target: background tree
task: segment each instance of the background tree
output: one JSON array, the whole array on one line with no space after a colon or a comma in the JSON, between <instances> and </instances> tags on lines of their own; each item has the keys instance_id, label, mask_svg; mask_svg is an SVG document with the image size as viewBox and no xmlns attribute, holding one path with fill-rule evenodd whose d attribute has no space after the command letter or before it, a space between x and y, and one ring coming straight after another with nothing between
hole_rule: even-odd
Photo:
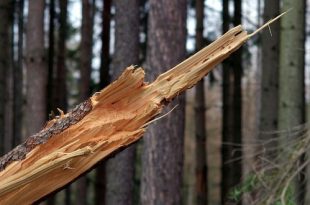
<instances>
[{"instance_id":1,"label":"background tree","mask_svg":"<svg viewBox=\"0 0 310 205\"><path fill-rule=\"evenodd\" d=\"M242 174L242 164L241 160L242 154L241 150L237 147L242 144L242 86L241 82L242 78L242 47L236 53L232 55L231 59L223 63L223 127L222 164L222 204L227 203L227 198L229 193L233 187L240 183ZM242 14L242 0L234 0L234 10L233 25L236 26L241 24ZM226 31L229 27L229 13L228 11L229 1L223 0L223 31ZM227 143L233 143L228 146ZM234 159L241 159L239 160L232 160Z\"/></svg>"},{"instance_id":2,"label":"background tree","mask_svg":"<svg viewBox=\"0 0 310 205\"><path fill-rule=\"evenodd\" d=\"M10 106L11 102L12 89L11 84L12 86L12 77L13 73L12 69L11 42L12 42L11 35L12 29L11 31L13 21L12 17L13 5L10 0L0 1L0 16L2 20L0 24L0 45L2 48L0 51L0 93L2 93L0 99L0 135L2 140L0 144L0 150L1 154L10 150L11 146L12 138L12 132L11 134L12 129L11 118L7 115L13 115L7 112L13 112Z\"/></svg>"},{"instance_id":3,"label":"background tree","mask_svg":"<svg viewBox=\"0 0 310 205\"><path fill-rule=\"evenodd\" d=\"M93 30L93 2L86 0L82 0L82 25L81 29L80 62L80 102L86 99L90 96L91 90L90 91L91 81L92 59ZM87 197L88 185L87 178L86 176L79 179L77 185L78 192L76 204L79 205L83 205L87 204Z\"/></svg>"},{"instance_id":4,"label":"background tree","mask_svg":"<svg viewBox=\"0 0 310 205\"><path fill-rule=\"evenodd\" d=\"M149 129L144 139L144 147L142 165L141 200L141 204L181 204L181 198L182 171L183 153L184 119L184 96L179 96L174 104L178 103L179 105L177 109L174 113L155 123ZM176 65L185 56L186 20L186 7L187 5L185 0L173 0L169 1L159 0L149 0L150 9L149 13L147 59L148 72L152 81L160 73L172 66Z\"/></svg>"},{"instance_id":5,"label":"background tree","mask_svg":"<svg viewBox=\"0 0 310 205\"><path fill-rule=\"evenodd\" d=\"M106 0L104 1L103 1L101 18L102 22L101 42L102 44L100 56L100 76L99 89L102 89L108 85L110 81L110 73L109 75L110 67L110 39L111 15L112 1L110 0ZM105 204L106 188L106 172L105 168L106 162L101 162L103 163L100 163L96 170L95 196L95 203L96 205Z\"/></svg>"},{"instance_id":6,"label":"background tree","mask_svg":"<svg viewBox=\"0 0 310 205\"><path fill-rule=\"evenodd\" d=\"M196 151L195 155L196 163L196 168L195 172L196 178L195 184L196 192L195 190L196 200L196 204L204 205L208 202L207 198L208 194L207 189L207 171L206 148L206 131L205 125L206 121L205 116L205 99L204 78L196 84L195 97L195 129ZM204 0L195 0L196 22L196 50L198 51L203 48L203 36L204 24L203 26L204 18Z\"/></svg>"},{"instance_id":7,"label":"background tree","mask_svg":"<svg viewBox=\"0 0 310 205\"><path fill-rule=\"evenodd\" d=\"M22 136L22 132L23 102L23 50L24 46L23 45L24 39L23 35L24 31L24 0L20 0L15 4L16 8L16 12L17 18L16 16L18 31L17 56L17 61L14 67L14 74L13 72L14 83L13 87L14 91L14 112L13 110L14 117L14 121L13 130L14 134L13 139L13 146L15 146L21 142Z\"/></svg>"},{"instance_id":8,"label":"background tree","mask_svg":"<svg viewBox=\"0 0 310 205\"><path fill-rule=\"evenodd\" d=\"M300 0L294 1L284 0L283 3L282 11L286 11L291 8L293 8L289 14L281 19L280 49L280 59L279 82L279 98L278 129L289 133L291 129L295 128L305 122L305 112L304 81L305 73L304 75L305 61L304 57L305 51L305 6L306 4L304 0ZM299 204L303 204L304 198L304 177L301 175L295 189L295 196ZM282 139L286 141L290 139Z\"/></svg>"},{"instance_id":9,"label":"background tree","mask_svg":"<svg viewBox=\"0 0 310 205\"><path fill-rule=\"evenodd\" d=\"M112 63L112 80L116 80L117 78L127 66L133 65L137 65L139 61L139 0L114 0L115 10L115 50ZM108 160L106 166L107 181L106 192L106 204L133 204L134 169L135 159L135 146L131 146L124 151L116 155L115 157Z\"/></svg>"},{"instance_id":10,"label":"background tree","mask_svg":"<svg viewBox=\"0 0 310 205\"><path fill-rule=\"evenodd\" d=\"M260 132L259 139L266 141L270 139L271 135L265 132L275 131L277 130L278 106L278 79L279 61L280 23L276 22L271 25L272 33L272 38L268 32L263 32L261 37L262 41L262 69L261 90L260 127ZM279 0L265 0L264 5L264 23L271 19L279 15L280 4ZM271 148L277 146L277 143L268 143L265 148L266 154L265 152L267 158L274 156L275 153L270 152Z\"/></svg>"},{"instance_id":11,"label":"background tree","mask_svg":"<svg viewBox=\"0 0 310 205\"><path fill-rule=\"evenodd\" d=\"M224 143L233 142L233 82L234 78L233 73L233 69L231 65L231 59L229 58L222 63L223 70L223 78L222 99L223 103L222 114L222 168L221 193L221 200L223 205L226 203L227 195L233 183L232 180L233 177L230 171L233 168L231 163L225 163L233 158L231 155L233 148ZM229 30L230 24L231 22L229 12L229 0L223 0L223 5L222 18L223 22L222 27L222 32L224 33Z\"/></svg>"},{"instance_id":12,"label":"background tree","mask_svg":"<svg viewBox=\"0 0 310 205\"><path fill-rule=\"evenodd\" d=\"M46 97L47 75L47 69L45 52L44 43L44 12L45 0L39 0L35 1L28 1L28 19L27 23L26 44L26 55L25 59L27 68L27 93L26 97L27 101L26 114L27 132L27 136L33 134L41 129L46 119Z\"/></svg>"}]
</instances>

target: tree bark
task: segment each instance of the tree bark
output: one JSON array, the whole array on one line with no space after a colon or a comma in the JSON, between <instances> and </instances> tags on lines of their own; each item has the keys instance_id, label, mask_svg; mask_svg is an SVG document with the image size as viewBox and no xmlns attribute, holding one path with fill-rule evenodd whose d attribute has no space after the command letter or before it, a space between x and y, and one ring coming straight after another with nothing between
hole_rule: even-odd
<instances>
[{"instance_id":1,"label":"tree bark","mask_svg":"<svg viewBox=\"0 0 310 205\"><path fill-rule=\"evenodd\" d=\"M1 19L0 28L0 45L2 49L0 51L0 93L2 93L0 96L0 135L1 139L0 146L0 152L1 154L5 153L7 145L7 136L6 132L7 130L6 126L9 127L6 122L7 114L6 110L7 106L8 97L7 92L9 90L8 83L8 74L10 74L12 67L11 69L10 46L11 48L10 40L11 20L11 1L6 0L0 2L0 15Z\"/></svg>"},{"instance_id":2,"label":"tree bark","mask_svg":"<svg viewBox=\"0 0 310 205\"><path fill-rule=\"evenodd\" d=\"M114 3L116 11L115 16L115 51L112 63L112 79L115 81L122 71L122 68L131 65L137 65L139 62L139 0L115 0ZM106 204L110 204L129 205L133 204L134 173L135 159L135 146L132 146L122 152L117 154L114 158L109 159L106 164L106 177L107 181L106 192Z\"/></svg>"},{"instance_id":3,"label":"tree bark","mask_svg":"<svg viewBox=\"0 0 310 205\"><path fill-rule=\"evenodd\" d=\"M45 0L37 0L35 1L29 1L28 6L28 18L27 25L26 44L26 48L27 52L25 61L27 68L27 97L26 116L27 130L28 136L40 130L44 124L46 117L46 97L47 75L46 60L44 44L44 12Z\"/></svg>"},{"instance_id":4,"label":"tree bark","mask_svg":"<svg viewBox=\"0 0 310 205\"><path fill-rule=\"evenodd\" d=\"M271 132L277 130L278 106L278 87L279 54L280 32L280 22L276 22L271 26L272 34L272 38L269 32L263 32L261 37L262 41L262 68L261 91L260 128L259 139L266 142L273 136L265 132ZM264 5L264 22L266 22L275 16L279 15L280 9L280 5L279 0L265 0ZM264 150L264 156L270 160L274 159L276 153L270 151L277 146L278 142L274 141L265 145L261 151Z\"/></svg>"},{"instance_id":5,"label":"tree bark","mask_svg":"<svg viewBox=\"0 0 310 205\"><path fill-rule=\"evenodd\" d=\"M222 132L223 134L222 139L223 143L222 148L222 196L222 204L226 204L228 199L227 198L229 193L233 187L240 183L242 175L242 163L241 159L242 155L242 151L238 149L240 144L242 143L242 83L241 85L242 78L242 48L233 55L233 60L226 61L223 65L223 128ZM241 11L242 4L241 0L234 0L234 12L233 25L241 25L242 9ZM229 29L230 22L229 11L229 1L223 0L223 31ZM234 159L240 159L233 162L228 162ZM232 143L235 145L229 145L226 143ZM241 204L240 200L239 204Z\"/></svg>"},{"instance_id":6,"label":"tree bark","mask_svg":"<svg viewBox=\"0 0 310 205\"><path fill-rule=\"evenodd\" d=\"M279 82L279 99L278 128L283 131L287 131L288 134L292 128L305 123L305 116L304 77L305 61L304 57L305 51L305 8L306 4L304 0L300 0L294 1L284 0L282 10L285 11L291 8L294 8L289 14L281 20L280 49L280 59ZM296 185L294 189L296 200L299 204L303 204L305 195L304 177L302 173L296 181ZM290 139L283 139L286 141ZM286 135L282 137L288 136Z\"/></svg>"},{"instance_id":7,"label":"tree bark","mask_svg":"<svg viewBox=\"0 0 310 205\"><path fill-rule=\"evenodd\" d=\"M184 95L180 95L177 99L168 109L171 109L173 105L179 104L177 111L172 115L168 116L164 119L155 123L150 128L144 139L144 149L142 161L141 201L142 204L181 204L181 196L183 153L184 121ZM154 77L179 61L185 57L186 27L186 0L179 1L175 0L167 1L149 0L150 7L149 14L147 54L147 66L150 70L150 78L154 80Z\"/></svg>"},{"instance_id":8,"label":"tree bark","mask_svg":"<svg viewBox=\"0 0 310 205\"><path fill-rule=\"evenodd\" d=\"M107 86L110 82L110 72L109 74L110 68L110 31L111 11L112 1L110 0L105 0L104 2L103 0L102 19L102 27L101 38L102 46L100 58L100 83L99 81L100 88L103 88ZM98 165L96 172L95 196L95 204L97 205L101 205L105 204L106 196L106 164L107 163L103 162Z\"/></svg>"},{"instance_id":9,"label":"tree bark","mask_svg":"<svg viewBox=\"0 0 310 205\"><path fill-rule=\"evenodd\" d=\"M22 113L23 105L23 91L22 93L23 87L23 51L24 45L23 47L24 38L23 40L24 28L24 0L19 0L17 4L16 3L16 8L18 27L18 45L17 60L14 71L13 75L14 81L13 87L14 91L14 100L13 104L14 108L13 115L14 115L13 128L13 146L15 146L21 142L22 136L22 123L23 111Z\"/></svg>"},{"instance_id":10,"label":"tree bark","mask_svg":"<svg viewBox=\"0 0 310 205\"><path fill-rule=\"evenodd\" d=\"M232 143L234 143L233 150L232 154L234 159L238 159L232 163L232 177L232 181L231 188L241 183L242 175L242 149L238 149L242 143L242 77L243 73L242 56L242 47L237 51L236 51L232 57L233 59L233 69L234 78L233 103L234 104L233 111L234 111L233 118L234 126L233 139ZM233 24L236 26L241 24L242 20L242 0L234 0L234 19ZM238 205L242 205L242 200L238 201Z\"/></svg>"},{"instance_id":11,"label":"tree bark","mask_svg":"<svg viewBox=\"0 0 310 205\"><path fill-rule=\"evenodd\" d=\"M204 78L198 82L196 87L195 94L195 147L196 145L195 152L196 167L195 170L195 201L197 205L204 205L208 204L208 193L207 189L208 185L207 180L207 167L206 152L207 154L206 147L206 132L205 125L206 121L205 116L205 101ZM200 50L203 46L203 36L204 24L203 26L204 18L204 0L196 0L195 4L196 14L196 50Z\"/></svg>"},{"instance_id":12,"label":"tree bark","mask_svg":"<svg viewBox=\"0 0 310 205\"><path fill-rule=\"evenodd\" d=\"M81 56L80 54L81 62L81 68L80 72L81 72L80 94L80 100L85 100L90 94L91 79L92 55L92 45L93 41L92 37L93 33L93 18L92 3L88 0L82 0L82 17L81 38Z\"/></svg>"},{"instance_id":13,"label":"tree bark","mask_svg":"<svg viewBox=\"0 0 310 205\"><path fill-rule=\"evenodd\" d=\"M234 80L233 69L234 69L231 64L231 59L229 58L223 62L222 66L223 70L222 69L223 75L223 84L222 97L223 99L222 118L222 163L221 172L222 176L221 185L221 204L225 205L227 201L227 197L230 189L233 183L232 167L232 163L225 163L232 159L231 153L232 153L233 147L224 143L233 142L233 125L234 127L233 118L233 85ZM223 0L223 10L222 17L223 21L222 30L223 33L227 32L231 23L229 12L229 0Z\"/></svg>"},{"instance_id":14,"label":"tree bark","mask_svg":"<svg viewBox=\"0 0 310 205\"><path fill-rule=\"evenodd\" d=\"M125 70L118 80L79 105L69 113L63 114L48 122L42 131L30 137L23 143L4 156L0 160L0 204L29 204L56 190L75 179L80 175L88 170L101 160L113 153L132 144L142 137L148 125L158 120L153 118L160 113L165 105L170 102L188 88L192 87L217 65L243 44L250 37L239 25L224 35L212 44L170 70L158 76L154 82L150 84L144 82L144 71L140 68L131 66ZM163 138L164 143L169 143ZM170 142L174 144L179 142Z\"/></svg>"},{"instance_id":15,"label":"tree bark","mask_svg":"<svg viewBox=\"0 0 310 205\"><path fill-rule=\"evenodd\" d=\"M93 8L91 0L82 0L82 16L81 39L81 53L80 57L81 61L81 68L80 72L81 76L80 89L80 100L85 100L90 95L91 91L91 80L92 58L92 45L93 41L92 37L93 33L93 12L92 8ZM84 176L77 181L77 191L78 189L77 205L85 205L87 202L87 192L88 188L87 176Z\"/></svg>"}]
</instances>

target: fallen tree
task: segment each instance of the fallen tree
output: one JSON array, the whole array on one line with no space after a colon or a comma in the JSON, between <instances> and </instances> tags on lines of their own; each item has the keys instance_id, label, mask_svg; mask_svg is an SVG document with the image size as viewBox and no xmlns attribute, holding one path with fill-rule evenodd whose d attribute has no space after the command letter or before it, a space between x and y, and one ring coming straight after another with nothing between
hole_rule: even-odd
<instances>
[{"instance_id":1,"label":"fallen tree","mask_svg":"<svg viewBox=\"0 0 310 205\"><path fill-rule=\"evenodd\" d=\"M124 148L140 139L144 133L146 128L162 110L163 106L168 103L175 97L185 90L192 87L212 69L245 43L253 34L249 35L240 25L229 31L217 40L191 57L161 75L151 84L144 82L144 72L142 68L129 66L117 80L101 91L95 94L89 99L75 107L71 112L65 114L60 111L60 116L48 122L40 132L30 137L22 144L0 158L0 204L30 204L67 184L91 168L97 163L104 159L112 153Z\"/></svg>"}]
</instances>

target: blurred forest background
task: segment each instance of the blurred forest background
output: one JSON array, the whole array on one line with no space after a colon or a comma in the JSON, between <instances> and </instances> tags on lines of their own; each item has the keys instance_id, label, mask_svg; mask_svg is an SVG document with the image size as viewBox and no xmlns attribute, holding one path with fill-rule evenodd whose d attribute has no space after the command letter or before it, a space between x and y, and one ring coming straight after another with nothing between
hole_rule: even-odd
<instances>
[{"instance_id":1,"label":"blurred forest background","mask_svg":"<svg viewBox=\"0 0 310 205\"><path fill-rule=\"evenodd\" d=\"M290 204L310 204L310 182L306 180L310 173L305 167L309 163L307 152L309 137L305 131L309 102L310 64L309 47L309 23L305 21L309 17L306 0L135 0L0 0L0 154L2 155L42 128L47 120L59 115L59 108L66 112L117 78L128 65L140 65L145 68L148 80L152 81L155 77L213 41L232 27L241 24L251 33L270 19L291 8L288 14L255 37L184 95L179 96L165 111L169 111L177 103L177 109L164 118L151 125L143 139L110 159L101 163L86 175L39 203L48 205L61 204L69 205L160 204L264 204L267 198L271 204L282 204L284 198ZM290 190L278 198L281 189Z\"/></svg>"}]
</instances>

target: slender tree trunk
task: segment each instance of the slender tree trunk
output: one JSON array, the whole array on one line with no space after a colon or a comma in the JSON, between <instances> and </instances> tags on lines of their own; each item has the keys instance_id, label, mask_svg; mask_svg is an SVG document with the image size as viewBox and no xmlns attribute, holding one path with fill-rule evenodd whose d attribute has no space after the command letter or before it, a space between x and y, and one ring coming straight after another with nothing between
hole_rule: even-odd
<instances>
[{"instance_id":1,"label":"slender tree trunk","mask_svg":"<svg viewBox=\"0 0 310 205\"><path fill-rule=\"evenodd\" d=\"M183 159L184 117L184 96L180 95L173 104L179 105L173 115L169 115L152 125L149 129L144 139L144 150L142 163L141 204L181 204L181 194ZM171 0L167 1L161 0L149 0L150 9L148 29L147 65L152 80L158 73L162 72L169 67L177 64L177 62L184 58L185 54L186 30L186 10L187 4L186 0ZM172 104L168 109L172 108Z\"/></svg>"},{"instance_id":2,"label":"slender tree trunk","mask_svg":"<svg viewBox=\"0 0 310 205\"><path fill-rule=\"evenodd\" d=\"M55 46L55 0L50 0L49 5L49 39L48 58L48 76L47 95L47 111L48 115L51 111L55 112L55 99L54 99L57 94L54 90L54 66Z\"/></svg>"},{"instance_id":3,"label":"slender tree trunk","mask_svg":"<svg viewBox=\"0 0 310 205\"><path fill-rule=\"evenodd\" d=\"M242 176L242 149L238 150L239 146L237 145L242 145L242 77L243 73L242 56L242 47L232 56L233 60L234 86L234 94L233 104L234 102L233 111L234 111L233 118L234 125L233 140L234 145L233 147L234 153L232 157L239 160L232 162L232 186L236 186L236 185L240 184ZM242 0L234 0L234 20L233 22L234 26L240 25L242 20ZM240 200L239 205L243 202Z\"/></svg>"},{"instance_id":4,"label":"slender tree trunk","mask_svg":"<svg viewBox=\"0 0 310 205\"><path fill-rule=\"evenodd\" d=\"M196 162L195 175L195 200L197 205L205 205L208 203L207 196L208 198L207 185L207 172L206 149L206 136L205 125L206 121L205 116L205 105L204 82L204 78L196 84L195 103L195 146L196 144L195 152L196 150L195 157ZM204 0L196 0L196 44L196 51L200 50L203 46L203 32L204 28L203 24L204 20Z\"/></svg>"},{"instance_id":5,"label":"slender tree trunk","mask_svg":"<svg viewBox=\"0 0 310 205\"><path fill-rule=\"evenodd\" d=\"M223 135L222 139L223 143L222 148L222 198L222 204L226 204L228 199L227 198L229 193L233 187L240 183L242 175L242 160L241 162L242 152L238 145L242 143L242 83L241 85L242 77L242 47L227 61L223 63L223 124L222 131ZM234 14L233 23L235 26L241 24L242 2L241 0L234 0ZM229 0L223 0L223 32L229 29L229 25L230 19L228 10ZM230 162L229 161L234 159L241 159ZM236 145L227 145L228 142ZM240 200L239 204L241 204Z\"/></svg>"},{"instance_id":6,"label":"slender tree trunk","mask_svg":"<svg viewBox=\"0 0 310 205\"><path fill-rule=\"evenodd\" d=\"M259 139L265 141L269 140L272 136L269 134L264 134L264 132L277 131L278 105L278 81L279 59L279 53L280 23L276 22L271 25L272 33L272 38L269 32L262 32L262 68L261 91L261 100L260 123L260 132ZM271 19L275 17L279 14L280 4L279 0L265 0L264 5L264 23ZM263 148L265 157L271 160L274 158L275 154L269 149L277 146L276 140L275 143L269 143Z\"/></svg>"},{"instance_id":7,"label":"slender tree trunk","mask_svg":"<svg viewBox=\"0 0 310 205\"><path fill-rule=\"evenodd\" d=\"M23 49L24 17L24 0L19 0L17 4L16 3L16 8L18 27L18 42L17 61L14 67L14 71L13 75L14 81L13 87L14 91L13 112L14 116L13 127L13 146L15 146L21 142L22 134L22 121L23 113L22 115L23 101L23 91L22 93L23 87Z\"/></svg>"},{"instance_id":8,"label":"slender tree trunk","mask_svg":"<svg viewBox=\"0 0 310 205\"><path fill-rule=\"evenodd\" d=\"M224 144L228 142L233 142L233 125L234 127L233 120L233 85L234 81L233 70L231 63L231 59L229 58L222 63L223 68L223 92L222 96L223 100L222 117L222 142L223 140L222 149L222 168L221 197L222 205L226 203L229 191L232 186L233 182L232 163L225 163L232 159L231 153L233 149L230 145ZM223 18L222 32L224 33L229 30L230 23L229 6L229 0L223 0L223 7L222 20Z\"/></svg>"},{"instance_id":9,"label":"slender tree trunk","mask_svg":"<svg viewBox=\"0 0 310 205\"><path fill-rule=\"evenodd\" d=\"M92 55L92 45L93 41L92 37L93 33L93 18L92 3L88 0L82 0L82 16L81 41L81 52L80 56L81 60L81 73L80 94L80 100L85 100L90 95L91 77Z\"/></svg>"},{"instance_id":10,"label":"slender tree trunk","mask_svg":"<svg viewBox=\"0 0 310 205\"><path fill-rule=\"evenodd\" d=\"M81 77L80 88L80 99L81 101L85 100L89 97L91 89L91 79L92 57L92 49L93 37L92 39L93 31L93 6L91 0L82 0L82 18L81 37L80 68L81 68L80 73ZM76 204L79 205L83 205L87 204L87 197L88 187L87 176L84 176L77 181L77 194L78 192Z\"/></svg>"},{"instance_id":11,"label":"slender tree trunk","mask_svg":"<svg viewBox=\"0 0 310 205\"><path fill-rule=\"evenodd\" d=\"M44 12L45 0L39 0L35 1L28 1L28 16L27 27L26 46L27 52L26 56L27 74L27 105L26 110L27 136L33 134L41 129L46 119L46 96L47 76L46 59L44 45Z\"/></svg>"},{"instance_id":12,"label":"slender tree trunk","mask_svg":"<svg viewBox=\"0 0 310 205\"><path fill-rule=\"evenodd\" d=\"M13 79L12 54L11 50L12 44L11 45L12 39L11 40L13 17L12 19L13 7L13 3L9 0L5 0L0 2L0 16L1 20L0 27L0 44L1 48L0 53L0 89L1 96L0 99L0 122L1 150L1 154L9 151L12 145L13 129L13 104L12 106L13 101L12 97L13 93L12 83Z\"/></svg>"},{"instance_id":13,"label":"slender tree trunk","mask_svg":"<svg viewBox=\"0 0 310 205\"><path fill-rule=\"evenodd\" d=\"M289 133L292 128L305 123L305 116L304 79L305 75L304 73L305 61L304 57L305 51L305 12L306 0L295 0L297 1L284 0L282 10L283 11L293 8L289 15L281 19L280 49L280 59L279 82L279 101L278 126L280 130L285 130ZM305 190L303 173L296 181L295 192L296 201L300 204L304 204L304 188ZM290 140L288 138L284 141Z\"/></svg>"},{"instance_id":14,"label":"slender tree trunk","mask_svg":"<svg viewBox=\"0 0 310 205\"><path fill-rule=\"evenodd\" d=\"M109 72L110 58L110 26L111 12L112 0L104 0L103 4L102 19L102 32L101 37L102 45L102 49L100 57L101 61L100 70L100 89L101 89L106 86L110 83L110 76Z\"/></svg>"},{"instance_id":15,"label":"slender tree trunk","mask_svg":"<svg viewBox=\"0 0 310 205\"><path fill-rule=\"evenodd\" d=\"M110 76L109 72L110 68L110 30L111 12L112 0L104 0L103 2L102 19L102 29L101 38L102 46L100 58L100 82L99 84L101 89L107 86L110 82ZM96 171L95 198L95 204L98 205L102 205L107 203L105 203L106 193L106 174L105 170L106 168L106 164L107 163L103 162L97 167Z\"/></svg>"},{"instance_id":16,"label":"slender tree trunk","mask_svg":"<svg viewBox=\"0 0 310 205\"><path fill-rule=\"evenodd\" d=\"M49 3L49 33L48 37L49 37L48 58L48 72L47 91L46 100L47 104L47 108L46 113L48 114L53 110L55 110L55 99L54 99L57 94L57 92L53 92L54 86L57 84L54 84L54 66L55 46L55 17L55 0L50 0ZM53 195L49 196L46 202L47 204L48 205L54 205L56 197L54 193Z\"/></svg>"},{"instance_id":17,"label":"slender tree trunk","mask_svg":"<svg viewBox=\"0 0 310 205\"><path fill-rule=\"evenodd\" d=\"M66 0L59 0L60 11L59 26L58 47L57 60L57 64L55 76L55 81L54 85L56 89L55 94L55 108L60 108L64 111L68 110L67 109L67 101L66 74L67 74L66 69L65 59L66 53L66 42L67 34L66 36L67 30L67 7L68 1Z\"/></svg>"},{"instance_id":18,"label":"slender tree trunk","mask_svg":"<svg viewBox=\"0 0 310 205\"><path fill-rule=\"evenodd\" d=\"M138 64L139 58L139 0L115 0L114 2L116 11L115 16L116 29L115 34L115 51L112 63L112 79L115 80L121 73L125 67ZM135 147L133 146L118 154L113 158L109 159L106 164L106 177L107 181L106 192L106 204L112 204L127 205L133 204L134 173L135 159Z\"/></svg>"}]
</instances>

